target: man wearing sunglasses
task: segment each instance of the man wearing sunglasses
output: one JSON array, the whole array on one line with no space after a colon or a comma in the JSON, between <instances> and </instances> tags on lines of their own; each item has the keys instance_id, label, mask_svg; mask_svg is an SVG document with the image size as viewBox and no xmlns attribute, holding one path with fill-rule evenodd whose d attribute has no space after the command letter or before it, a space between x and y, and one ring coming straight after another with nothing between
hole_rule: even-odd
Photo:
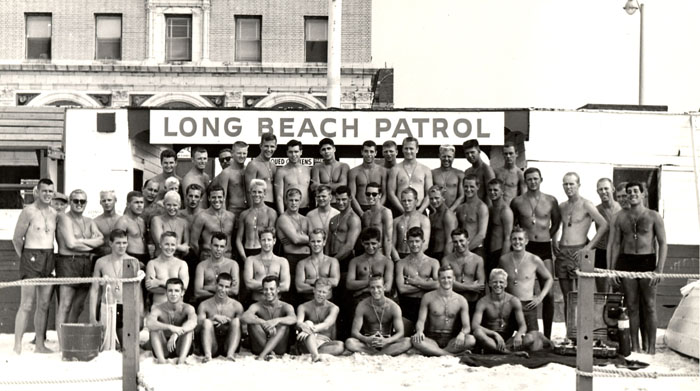
<instances>
[{"instance_id":1,"label":"man wearing sunglasses","mask_svg":"<svg viewBox=\"0 0 700 391\"><path fill-rule=\"evenodd\" d=\"M375 159L377 152L377 147L375 142L371 140L367 140L362 145L362 164L351 169L348 174L348 187L351 193L352 208L359 217L363 212L369 209L371 205L366 195L366 186L370 183L378 183L382 188L382 195L384 193L386 169L376 164ZM381 197L381 203L384 204L384 196Z\"/></svg>"},{"instance_id":2,"label":"man wearing sunglasses","mask_svg":"<svg viewBox=\"0 0 700 391\"><path fill-rule=\"evenodd\" d=\"M224 170L230 166L233 158L232 154L232 150L229 148L225 148L221 150L220 149L218 156L218 160L221 166L222 170Z\"/></svg>"},{"instance_id":3,"label":"man wearing sunglasses","mask_svg":"<svg viewBox=\"0 0 700 391\"><path fill-rule=\"evenodd\" d=\"M92 251L103 245L103 235L97 226L91 218L83 216L87 202L87 195L83 190L77 189L69 194L70 209L67 213L58 215L57 238L59 254L56 260L56 277L91 277L93 273ZM64 323L77 323L91 285L82 284L64 284L59 287L59 306L56 312L56 329L60 331L60 325ZM62 343L59 332L59 344Z\"/></svg>"},{"instance_id":4,"label":"man wearing sunglasses","mask_svg":"<svg viewBox=\"0 0 700 391\"><path fill-rule=\"evenodd\" d=\"M361 215L361 225L363 230L370 227L377 228L380 232L380 240L382 252L387 258L391 259L392 250L393 226L393 218L391 210L383 205L380 200L382 199L382 190L380 186L377 182L370 182L366 187L365 192L365 196L369 202L370 208Z\"/></svg>"},{"instance_id":5,"label":"man wearing sunglasses","mask_svg":"<svg viewBox=\"0 0 700 391\"><path fill-rule=\"evenodd\" d=\"M212 182L212 184L219 185L224 189L226 197L226 209L234 213L237 218L246 207L245 165L248 153L248 146L245 142L237 141L233 145L233 154L229 153L227 166ZM230 159L233 155L233 160Z\"/></svg>"}]
</instances>

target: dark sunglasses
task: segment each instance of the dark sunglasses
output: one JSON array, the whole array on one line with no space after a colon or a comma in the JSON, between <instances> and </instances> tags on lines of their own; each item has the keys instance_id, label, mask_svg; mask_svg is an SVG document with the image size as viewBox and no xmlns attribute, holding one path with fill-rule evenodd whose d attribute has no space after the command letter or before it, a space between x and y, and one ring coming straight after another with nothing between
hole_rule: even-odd
<instances>
[{"instance_id":1,"label":"dark sunglasses","mask_svg":"<svg viewBox=\"0 0 700 391\"><path fill-rule=\"evenodd\" d=\"M231 161L232 159L232 157L224 157L219 159L222 161Z\"/></svg>"},{"instance_id":2,"label":"dark sunglasses","mask_svg":"<svg viewBox=\"0 0 700 391\"><path fill-rule=\"evenodd\" d=\"M372 197L376 197L380 194L377 192L365 192L365 196L370 197L370 196Z\"/></svg>"},{"instance_id":3,"label":"dark sunglasses","mask_svg":"<svg viewBox=\"0 0 700 391\"><path fill-rule=\"evenodd\" d=\"M87 200L81 199L73 199L70 201L74 204L79 205L85 205L87 202Z\"/></svg>"}]
</instances>

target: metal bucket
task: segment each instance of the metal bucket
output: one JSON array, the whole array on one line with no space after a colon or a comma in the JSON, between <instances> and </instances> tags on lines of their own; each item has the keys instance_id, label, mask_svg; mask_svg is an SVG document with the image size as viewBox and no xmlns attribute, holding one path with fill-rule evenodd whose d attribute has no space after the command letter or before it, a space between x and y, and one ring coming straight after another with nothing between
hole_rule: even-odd
<instances>
[{"instance_id":1,"label":"metal bucket","mask_svg":"<svg viewBox=\"0 0 700 391\"><path fill-rule=\"evenodd\" d=\"M62 359L68 361L89 361L97 357L102 341L102 328L100 325L64 323L60 325L61 341Z\"/></svg>"}]
</instances>

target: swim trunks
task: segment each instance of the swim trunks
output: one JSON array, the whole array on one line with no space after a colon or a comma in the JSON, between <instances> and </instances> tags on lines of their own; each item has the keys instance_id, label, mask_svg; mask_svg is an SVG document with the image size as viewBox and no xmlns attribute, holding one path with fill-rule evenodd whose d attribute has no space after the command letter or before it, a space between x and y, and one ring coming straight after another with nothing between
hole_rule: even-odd
<instances>
[{"instance_id":1,"label":"swim trunks","mask_svg":"<svg viewBox=\"0 0 700 391\"><path fill-rule=\"evenodd\" d=\"M495 251L489 252L484 262L485 274L487 282L489 278L491 270L498 267L500 258L502 254L502 249L500 249Z\"/></svg>"},{"instance_id":2,"label":"swim trunks","mask_svg":"<svg viewBox=\"0 0 700 391\"><path fill-rule=\"evenodd\" d=\"M441 262L444 256L444 252L430 252L426 253L426 255L439 261L440 262Z\"/></svg>"},{"instance_id":3,"label":"swim trunks","mask_svg":"<svg viewBox=\"0 0 700 391\"><path fill-rule=\"evenodd\" d=\"M578 279L576 272L580 267L578 260L575 258L574 254L586 245L580 244L582 245L570 246L566 246L560 245L557 254L555 262L555 272L557 278L564 279Z\"/></svg>"},{"instance_id":4,"label":"swim trunks","mask_svg":"<svg viewBox=\"0 0 700 391\"><path fill-rule=\"evenodd\" d=\"M521 301L522 309L526 324L527 328L527 332L534 331L539 331L537 307L530 310L526 310L525 307L527 305L532 301L530 300L526 301Z\"/></svg>"},{"instance_id":5,"label":"swim trunks","mask_svg":"<svg viewBox=\"0 0 700 391\"><path fill-rule=\"evenodd\" d=\"M545 260L552 260L552 250L551 241L541 242L529 241L526 247L526 251L527 251L537 256L544 261Z\"/></svg>"},{"instance_id":6,"label":"swim trunks","mask_svg":"<svg viewBox=\"0 0 700 391\"><path fill-rule=\"evenodd\" d=\"M452 332L424 331L425 336L433 340L437 343L440 348L445 348L449 343L455 336Z\"/></svg>"},{"instance_id":7,"label":"swim trunks","mask_svg":"<svg viewBox=\"0 0 700 391\"><path fill-rule=\"evenodd\" d=\"M311 209L310 207L302 207L304 208L299 208L298 213L304 216L306 216Z\"/></svg>"},{"instance_id":8,"label":"swim trunks","mask_svg":"<svg viewBox=\"0 0 700 391\"><path fill-rule=\"evenodd\" d=\"M603 269L607 269L607 251L604 249L595 248L595 259L594 264L595 268Z\"/></svg>"},{"instance_id":9,"label":"swim trunks","mask_svg":"<svg viewBox=\"0 0 700 391\"><path fill-rule=\"evenodd\" d=\"M399 298L399 304L402 311L402 316L407 319L415 323L418 318L418 313L420 308L421 298L419 297L412 297L400 295Z\"/></svg>"},{"instance_id":10,"label":"swim trunks","mask_svg":"<svg viewBox=\"0 0 700 391\"><path fill-rule=\"evenodd\" d=\"M486 255L486 253L485 249L483 245L481 245L476 248L470 251L480 256L483 259L485 259Z\"/></svg>"},{"instance_id":11,"label":"swim trunks","mask_svg":"<svg viewBox=\"0 0 700 391\"><path fill-rule=\"evenodd\" d=\"M402 252L398 252L399 258L399 259L403 259L407 257L408 257L409 254L410 256L410 252L405 252L407 253Z\"/></svg>"},{"instance_id":12,"label":"swim trunks","mask_svg":"<svg viewBox=\"0 0 700 391\"><path fill-rule=\"evenodd\" d=\"M366 205L360 204L360 207L363 212L369 210L371 207L371 205Z\"/></svg>"},{"instance_id":13,"label":"swim trunks","mask_svg":"<svg viewBox=\"0 0 700 391\"><path fill-rule=\"evenodd\" d=\"M91 254L69 255L64 255L58 254L56 257L55 268L57 277L69 277L67 278L76 277L91 277L93 273L93 269L94 265L91 258ZM84 287L87 285L79 284L67 284L65 285L74 288L82 286Z\"/></svg>"},{"instance_id":14,"label":"swim trunks","mask_svg":"<svg viewBox=\"0 0 700 391\"><path fill-rule=\"evenodd\" d=\"M53 249L28 249L26 248L21 251L19 274L20 279L37 278L45 278L50 277L54 269L54 258Z\"/></svg>"},{"instance_id":15,"label":"swim trunks","mask_svg":"<svg viewBox=\"0 0 700 391\"><path fill-rule=\"evenodd\" d=\"M317 348L319 348L323 345L332 341L328 336L321 334L315 334L317 344ZM297 348L299 352L306 354L310 353L306 347L305 343L302 341L297 340L296 343Z\"/></svg>"},{"instance_id":16,"label":"swim trunks","mask_svg":"<svg viewBox=\"0 0 700 391\"><path fill-rule=\"evenodd\" d=\"M615 269L620 271L643 272L650 272L656 269L656 253L651 253L649 254L620 254L616 264Z\"/></svg>"},{"instance_id":17,"label":"swim trunks","mask_svg":"<svg viewBox=\"0 0 700 391\"><path fill-rule=\"evenodd\" d=\"M116 304L116 320L115 318L116 329L120 329L123 328L123 304ZM97 319L101 319L101 313L104 309L104 308L107 304L101 301L100 306L97 307Z\"/></svg>"},{"instance_id":18,"label":"swim trunks","mask_svg":"<svg viewBox=\"0 0 700 391\"><path fill-rule=\"evenodd\" d=\"M132 257L137 259L139 261L141 269L144 270L146 265L150 260L150 255L146 253L147 254L138 254L127 252L128 255Z\"/></svg>"},{"instance_id":19,"label":"swim trunks","mask_svg":"<svg viewBox=\"0 0 700 391\"><path fill-rule=\"evenodd\" d=\"M261 248L250 249L248 248L244 248L244 250L246 257L254 256L255 255L259 255L261 252Z\"/></svg>"}]
</instances>

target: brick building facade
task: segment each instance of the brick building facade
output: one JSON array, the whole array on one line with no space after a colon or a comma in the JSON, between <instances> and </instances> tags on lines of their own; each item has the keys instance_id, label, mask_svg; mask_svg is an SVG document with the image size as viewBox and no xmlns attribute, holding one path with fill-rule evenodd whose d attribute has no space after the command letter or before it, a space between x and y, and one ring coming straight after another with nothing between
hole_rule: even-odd
<instances>
[{"instance_id":1,"label":"brick building facade","mask_svg":"<svg viewBox=\"0 0 700 391\"><path fill-rule=\"evenodd\" d=\"M0 3L0 106L41 106L56 105L100 108L129 106L168 107L295 107L325 108L326 70L325 58L328 0L117 0L98 2L83 0L60 1L44 0L7 0ZM368 108L372 106L373 92L372 82L379 70L371 68L371 0L345 0L343 4L342 35L341 104L343 108Z\"/></svg>"}]
</instances>

